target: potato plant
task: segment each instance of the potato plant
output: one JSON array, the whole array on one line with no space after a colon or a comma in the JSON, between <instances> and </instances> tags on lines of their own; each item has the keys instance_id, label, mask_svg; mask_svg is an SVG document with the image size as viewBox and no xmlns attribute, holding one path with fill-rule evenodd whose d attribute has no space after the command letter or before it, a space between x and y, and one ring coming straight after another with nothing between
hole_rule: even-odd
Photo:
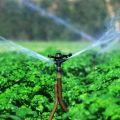
<instances>
[{"instance_id":1,"label":"potato plant","mask_svg":"<svg viewBox=\"0 0 120 120\"><path fill-rule=\"evenodd\" d=\"M63 74L63 97L65 102L69 109L70 112L64 113L59 106L55 114L54 120L111 120L119 120L120 118L120 59L120 55L119 51L108 53L110 54L99 55L94 58L95 52L92 51L85 54L83 54L78 57L71 59L65 63L64 62L63 69L64 69ZM0 120L47 120L53 107L54 101L54 84L56 75L55 72L55 66L51 64L47 64L36 59L21 54L13 53L0 53ZM48 50L44 53L49 52Z\"/></svg>"}]
</instances>

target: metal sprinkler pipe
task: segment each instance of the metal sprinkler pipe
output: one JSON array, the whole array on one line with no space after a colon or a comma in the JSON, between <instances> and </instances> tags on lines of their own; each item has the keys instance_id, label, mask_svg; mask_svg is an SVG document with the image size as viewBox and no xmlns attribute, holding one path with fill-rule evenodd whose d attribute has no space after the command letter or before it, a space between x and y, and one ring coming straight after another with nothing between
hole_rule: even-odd
<instances>
[{"instance_id":1,"label":"metal sprinkler pipe","mask_svg":"<svg viewBox=\"0 0 120 120\"><path fill-rule=\"evenodd\" d=\"M54 87L55 95L54 106L52 111L49 117L49 120L52 120L55 112L56 112L56 111L58 104L59 103L63 111L66 112L68 111L67 107L65 105L62 100L62 63L63 63L67 60L68 60L69 57L73 55L71 53L67 55L62 54L61 52L58 52L54 55L48 55L48 57L53 58L54 62L56 66L56 68L57 76L55 77L57 77L56 80Z\"/></svg>"}]
</instances>

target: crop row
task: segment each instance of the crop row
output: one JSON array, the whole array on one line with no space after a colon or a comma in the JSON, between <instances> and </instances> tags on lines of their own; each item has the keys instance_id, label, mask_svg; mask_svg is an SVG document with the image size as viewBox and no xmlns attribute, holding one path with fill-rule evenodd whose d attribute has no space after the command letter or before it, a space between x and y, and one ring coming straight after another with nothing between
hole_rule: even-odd
<instances>
[{"instance_id":1,"label":"crop row","mask_svg":"<svg viewBox=\"0 0 120 120\"><path fill-rule=\"evenodd\" d=\"M91 51L91 52L82 55L76 58L67 61L63 66L63 97L65 102L69 109L70 112L64 113L59 106L55 116L54 120L79 120L80 117L83 120L110 120L108 119L116 120L120 119L120 65L119 61L120 55L119 51L113 52L106 54L97 56L97 54ZM16 120L47 120L51 111L53 107L54 99L54 84L56 75L55 70L55 66L51 64L47 64L38 60L21 54L13 53L1 53L0 56L0 119L3 120L7 119Z\"/></svg>"}]
</instances>

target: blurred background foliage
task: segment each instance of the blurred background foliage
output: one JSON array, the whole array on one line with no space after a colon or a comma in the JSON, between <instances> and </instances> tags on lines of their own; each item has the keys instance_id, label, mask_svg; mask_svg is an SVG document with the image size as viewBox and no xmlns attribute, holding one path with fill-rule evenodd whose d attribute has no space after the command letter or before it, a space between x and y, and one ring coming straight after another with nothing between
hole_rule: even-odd
<instances>
[{"instance_id":1,"label":"blurred background foliage","mask_svg":"<svg viewBox=\"0 0 120 120\"><path fill-rule=\"evenodd\" d=\"M20 39L35 40L42 40L46 41L51 40L58 40L56 39L63 40L79 40L82 38L81 37L72 32L63 26L56 24L50 19L46 17L44 17L24 6L20 0L0 0L0 35L11 39L15 39L20 40ZM95 37L97 37L103 33L105 31L107 22L105 22L108 17L107 9L105 4L105 0L30 0L35 4L42 7L42 8L51 13L62 18L73 25L77 28ZM117 11L120 5L120 0L112 0L111 2L114 7L115 11Z\"/></svg>"}]
</instances>

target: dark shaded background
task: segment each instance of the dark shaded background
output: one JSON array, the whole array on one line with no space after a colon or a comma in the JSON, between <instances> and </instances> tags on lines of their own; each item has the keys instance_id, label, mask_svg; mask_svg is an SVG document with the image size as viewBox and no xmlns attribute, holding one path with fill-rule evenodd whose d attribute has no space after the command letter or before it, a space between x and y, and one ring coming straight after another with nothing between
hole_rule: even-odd
<instances>
[{"instance_id":1,"label":"dark shaded background","mask_svg":"<svg viewBox=\"0 0 120 120\"><path fill-rule=\"evenodd\" d=\"M11 39L24 40L22 39L31 40L42 40L46 41L51 40L78 40L82 38L78 35L67 29L63 26L55 23L50 19L48 17L44 17L24 6L20 0L0 0L0 35ZM104 0L30 0L41 7L57 16L58 16L71 23L76 27L85 32L95 37L97 37L105 31L108 19L109 19ZM120 0L112 0L112 4L114 7L116 12L120 5Z\"/></svg>"}]
</instances>

